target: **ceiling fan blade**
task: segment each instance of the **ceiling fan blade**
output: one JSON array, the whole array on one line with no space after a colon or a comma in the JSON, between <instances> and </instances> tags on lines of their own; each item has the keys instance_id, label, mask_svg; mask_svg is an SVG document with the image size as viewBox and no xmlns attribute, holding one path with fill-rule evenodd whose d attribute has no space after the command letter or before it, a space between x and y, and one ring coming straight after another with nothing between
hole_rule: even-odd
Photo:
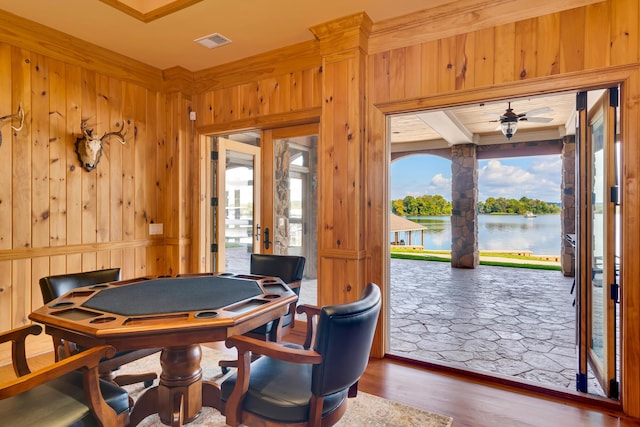
<instances>
[{"instance_id":1,"label":"ceiling fan blade","mask_svg":"<svg viewBox=\"0 0 640 427\"><path fill-rule=\"evenodd\" d=\"M533 116L550 113L553 111L550 107L544 107L532 110L531 110L523 114L527 117Z\"/></svg>"},{"instance_id":2,"label":"ceiling fan blade","mask_svg":"<svg viewBox=\"0 0 640 427\"><path fill-rule=\"evenodd\" d=\"M525 116L520 119L521 121L525 121L541 123L547 123L552 121L553 120L552 118L538 117L531 117Z\"/></svg>"}]
</instances>

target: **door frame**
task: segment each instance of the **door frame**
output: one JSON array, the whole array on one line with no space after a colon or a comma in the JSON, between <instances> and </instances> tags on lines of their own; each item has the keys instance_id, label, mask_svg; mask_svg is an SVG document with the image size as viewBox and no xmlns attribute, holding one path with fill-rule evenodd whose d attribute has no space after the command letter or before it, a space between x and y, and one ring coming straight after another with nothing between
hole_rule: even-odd
<instances>
[{"instance_id":1,"label":"door frame","mask_svg":"<svg viewBox=\"0 0 640 427\"><path fill-rule=\"evenodd\" d=\"M450 93L399 101L392 101L375 104L370 113L369 126L376 129L383 129L388 132L387 119L389 115L421 110L431 110L444 109L453 105L460 105L478 102L490 102L513 97L532 96L541 94L574 90L579 91L610 87L616 85L621 88L621 103L627 107L624 115L632 115L628 107L629 93L635 93L633 89L624 91L627 87L632 86L640 79L634 66L624 66L609 70L592 70L567 76L562 75L498 85L494 87L458 91ZM383 308L383 328L374 340L374 351L377 343L381 351L374 356L383 357L389 349L389 307L387 303ZM391 150L388 134L385 138L384 152L379 157L387 160L383 173L375 182L375 186L384 188L383 199L388 200ZM383 256L388 260L390 255L388 237L388 212L381 213L382 218L373 222L387 225L375 234L376 241L382 242ZM625 300L621 302L621 320L620 329L625 328L627 336L631 330L637 331L639 325L634 325L623 316L625 305L631 304L639 299L640 292L631 295L627 292ZM621 349L620 379L628 378L624 371L638 371L630 368L628 353L622 344ZM625 239L622 230L621 249L621 261L623 266L626 258L631 257L636 252ZM388 300L390 291L389 266L388 261L381 268L384 286L383 290ZM631 208L627 202L627 207L621 208L621 222ZM629 388L635 393L637 386L622 382L619 386ZM621 151L624 158L629 151L629 145L623 145ZM620 273L621 283L629 272L621 269ZM621 131L621 137L626 136L624 127ZM371 163L373 168L379 163ZM504 379L496 379L497 384ZM623 172L622 182L626 177ZM612 406L620 405L619 401Z\"/></svg>"},{"instance_id":2,"label":"door frame","mask_svg":"<svg viewBox=\"0 0 640 427\"><path fill-rule=\"evenodd\" d=\"M314 135L319 135L319 123L311 123L309 124L283 127L265 130L262 135L262 169L263 173L262 212L261 222L272 231L272 236L275 236L274 230L276 230L276 219L274 214L275 186L275 168L274 155L275 149L274 144L276 140ZM265 249L263 244L261 250L265 253L273 253L273 249L276 245L271 245L269 249ZM307 261L307 272L310 265L309 261ZM311 203L308 203L308 209L311 209Z\"/></svg>"},{"instance_id":3,"label":"door frame","mask_svg":"<svg viewBox=\"0 0 640 427\"><path fill-rule=\"evenodd\" d=\"M217 252L212 252L212 267L218 266L215 271L225 272L225 263L226 251L225 247L226 237L225 233L226 227L219 225L226 224L227 215L225 194L227 189L226 174L227 150L249 155L254 157L253 168L253 207L252 230L252 242L254 237L261 243L262 239L260 222L261 214L261 147L236 141L219 136L211 137L211 141L217 141L217 147L212 147L217 153L217 159L212 159L217 165L216 174L213 173L213 168L211 168L211 179L215 181L215 194L210 194L217 199L217 206L212 203L211 210L215 212L212 218L217 226L213 229L212 238L213 242L217 243ZM255 240L252 246L252 252L260 253L261 244L256 245Z\"/></svg>"}]
</instances>

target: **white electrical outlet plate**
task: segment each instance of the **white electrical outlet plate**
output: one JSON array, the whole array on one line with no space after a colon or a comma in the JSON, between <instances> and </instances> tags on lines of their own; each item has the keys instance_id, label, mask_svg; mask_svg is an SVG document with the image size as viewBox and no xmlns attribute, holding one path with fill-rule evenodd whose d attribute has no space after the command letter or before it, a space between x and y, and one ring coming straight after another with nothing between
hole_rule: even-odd
<instances>
[{"instance_id":1,"label":"white electrical outlet plate","mask_svg":"<svg viewBox=\"0 0 640 427\"><path fill-rule=\"evenodd\" d=\"M149 224L149 235L162 235L163 233L163 224L153 223L151 224Z\"/></svg>"}]
</instances>

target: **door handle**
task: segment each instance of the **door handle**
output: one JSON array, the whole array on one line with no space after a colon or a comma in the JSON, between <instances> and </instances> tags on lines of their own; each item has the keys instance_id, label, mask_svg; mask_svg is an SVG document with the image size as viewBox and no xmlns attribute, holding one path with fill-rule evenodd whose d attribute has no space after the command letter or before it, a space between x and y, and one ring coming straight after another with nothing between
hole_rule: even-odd
<instances>
[{"instance_id":1,"label":"door handle","mask_svg":"<svg viewBox=\"0 0 640 427\"><path fill-rule=\"evenodd\" d=\"M264 247L267 251L268 250L272 242L269 239L270 230L267 226L264 230L264 241L263 239Z\"/></svg>"}]
</instances>

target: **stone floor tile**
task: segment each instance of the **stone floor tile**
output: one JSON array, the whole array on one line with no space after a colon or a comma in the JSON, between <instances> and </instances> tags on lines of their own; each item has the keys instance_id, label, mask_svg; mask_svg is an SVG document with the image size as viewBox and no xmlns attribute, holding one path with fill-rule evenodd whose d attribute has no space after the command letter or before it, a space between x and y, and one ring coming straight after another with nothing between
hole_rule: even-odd
<instances>
[{"instance_id":1,"label":"stone floor tile","mask_svg":"<svg viewBox=\"0 0 640 427\"><path fill-rule=\"evenodd\" d=\"M418 360L442 362L484 372L515 377L553 387L563 387L575 391L575 309L572 305L573 297L569 292L574 279L565 277L556 271L551 271L481 266L475 269L452 269L448 263L391 259L391 352ZM590 392L603 395L593 375L589 373L588 379Z\"/></svg>"}]
</instances>

